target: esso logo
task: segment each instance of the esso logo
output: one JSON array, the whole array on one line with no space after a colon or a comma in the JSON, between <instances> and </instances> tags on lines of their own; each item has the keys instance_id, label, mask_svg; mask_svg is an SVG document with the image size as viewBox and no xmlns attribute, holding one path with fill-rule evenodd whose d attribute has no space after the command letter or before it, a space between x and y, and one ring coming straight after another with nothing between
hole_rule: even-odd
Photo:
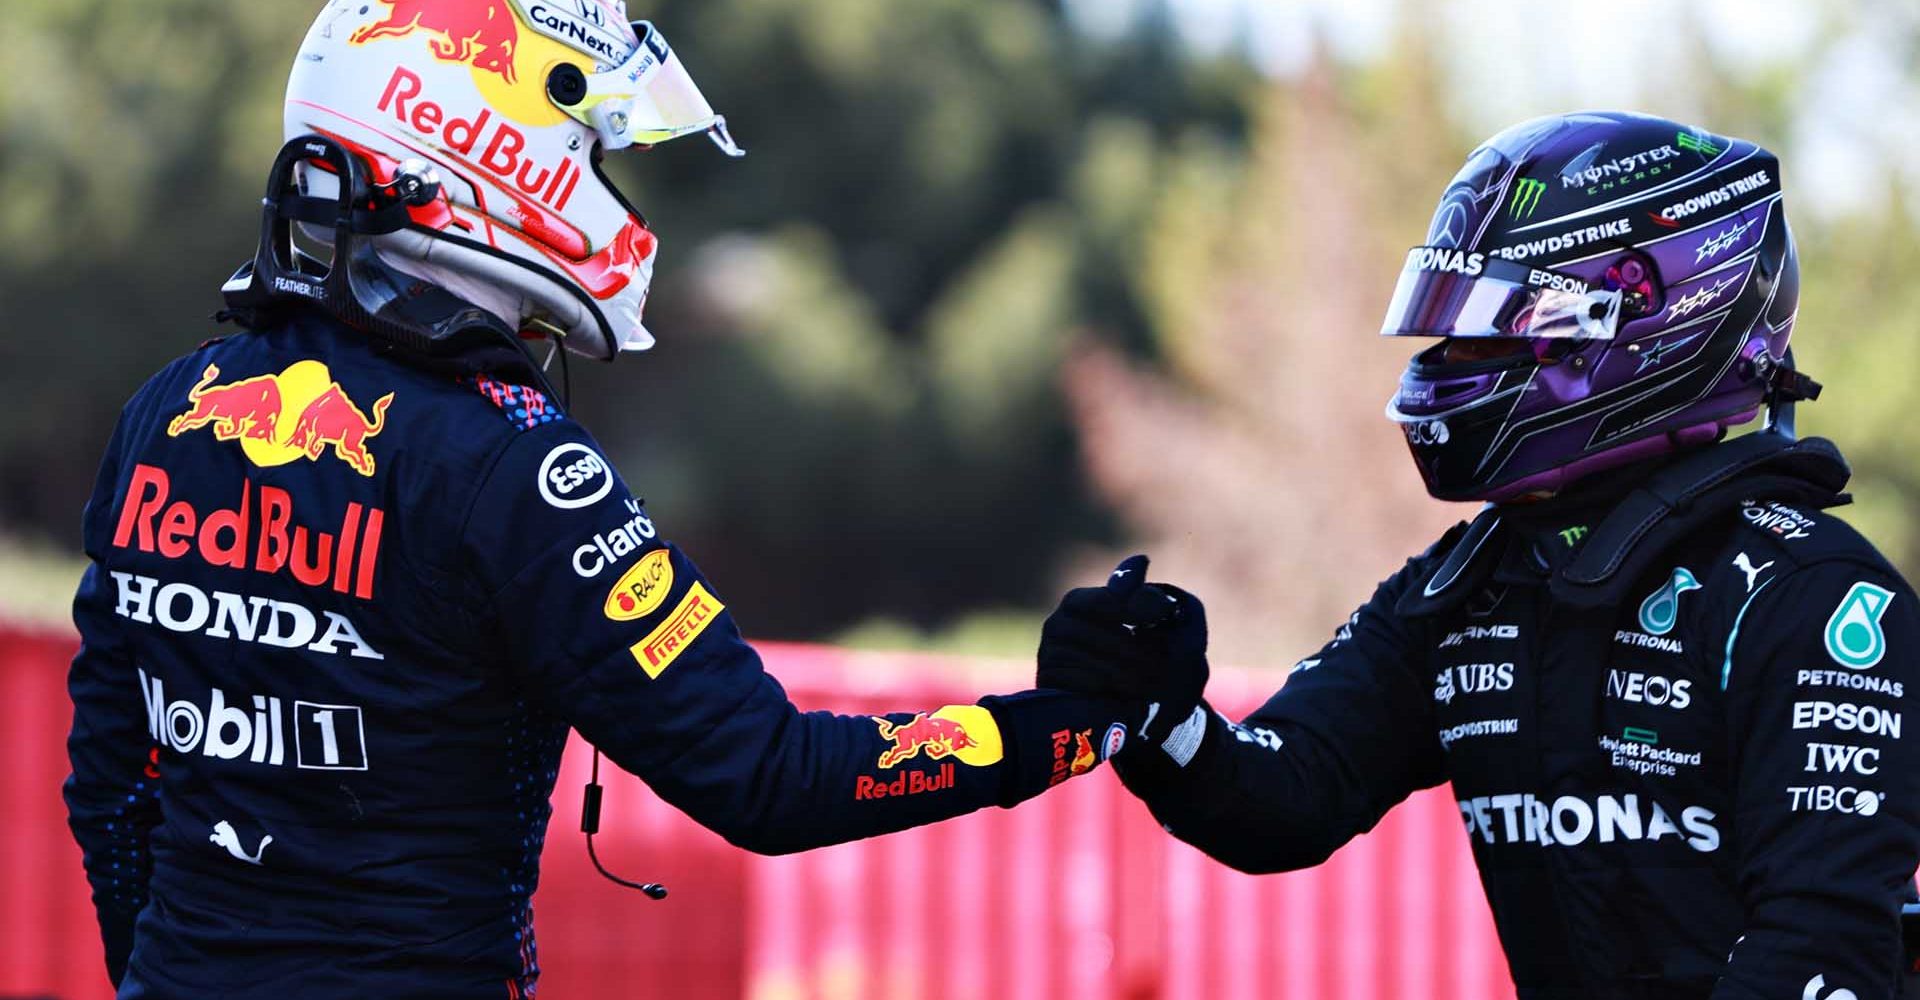
<instances>
[{"instance_id":1,"label":"esso logo","mask_svg":"<svg viewBox=\"0 0 1920 1000\"><path fill-rule=\"evenodd\" d=\"M613 478L611 469L602 457L583 443L568 443L557 446L545 456L538 471L538 488L545 501L556 508L573 509L589 506L604 498L612 489Z\"/></svg>"}]
</instances>

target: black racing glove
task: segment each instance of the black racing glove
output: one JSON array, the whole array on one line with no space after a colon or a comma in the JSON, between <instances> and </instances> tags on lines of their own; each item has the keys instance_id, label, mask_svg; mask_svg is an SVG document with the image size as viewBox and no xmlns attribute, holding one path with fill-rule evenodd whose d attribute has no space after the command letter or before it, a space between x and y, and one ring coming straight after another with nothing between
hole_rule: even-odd
<instances>
[{"instance_id":1,"label":"black racing glove","mask_svg":"<svg viewBox=\"0 0 1920 1000\"><path fill-rule=\"evenodd\" d=\"M1036 686L1140 705L1144 714L1132 731L1144 743L1158 743L1199 709L1209 672L1206 656L1207 634L1204 607L1196 597L1172 585L1143 581L1150 560L1144 555L1134 555L1121 562L1103 587L1072 589L1044 624L1038 653Z\"/></svg>"}]
</instances>

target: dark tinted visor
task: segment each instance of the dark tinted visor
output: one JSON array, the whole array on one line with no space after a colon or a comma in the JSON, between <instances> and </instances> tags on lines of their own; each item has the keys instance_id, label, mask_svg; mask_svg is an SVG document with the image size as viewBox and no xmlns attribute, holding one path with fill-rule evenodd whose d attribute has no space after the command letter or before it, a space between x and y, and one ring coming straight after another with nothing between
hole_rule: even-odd
<instances>
[{"instance_id":1,"label":"dark tinted visor","mask_svg":"<svg viewBox=\"0 0 1920 1000\"><path fill-rule=\"evenodd\" d=\"M1619 323L1621 292L1594 288L1584 279L1479 253L1439 247L1414 247L1409 253L1381 329L1383 336L1557 338L1612 339Z\"/></svg>"}]
</instances>

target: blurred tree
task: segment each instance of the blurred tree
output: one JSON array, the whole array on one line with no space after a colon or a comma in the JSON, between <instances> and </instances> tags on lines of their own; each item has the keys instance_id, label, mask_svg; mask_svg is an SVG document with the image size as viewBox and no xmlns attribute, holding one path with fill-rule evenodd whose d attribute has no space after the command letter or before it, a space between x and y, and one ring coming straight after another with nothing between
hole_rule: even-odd
<instances>
[{"instance_id":1,"label":"blurred tree","mask_svg":"<svg viewBox=\"0 0 1920 1000\"><path fill-rule=\"evenodd\" d=\"M1109 349L1088 343L1076 357L1067 381L1093 475L1157 560L1155 573L1194 589L1210 603L1213 649L1224 662L1275 664L1316 647L1384 575L1440 533L1460 512L1427 500L1405 457L1404 442L1381 414L1408 348L1376 337L1382 289L1391 287L1399 245L1416 240L1431 207L1406 208L1445 184L1453 156L1432 133L1431 86L1421 60L1395 61L1368 85L1378 104L1363 108L1341 94L1336 69L1322 56L1298 83L1278 83L1267 93L1245 170L1203 142L1192 143L1157 205L1156 235L1141 274L1170 365L1161 373L1126 361Z\"/></svg>"},{"instance_id":2,"label":"blurred tree","mask_svg":"<svg viewBox=\"0 0 1920 1000\"><path fill-rule=\"evenodd\" d=\"M0 425L0 523L9 533L52 536L71 546L77 538L79 513L119 406L149 372L216 331L202 319L218 307L217 287L249 251L266 166L278 144L282 83L311 13L300 5L174 0L133 6L94 0L19 0L8 5L8 29L0 35L0 300L14 333L0 341L0 391L20 418Z\"/></svg>"},{"instance_id":3,"label":"blurred tree","mask_svg":"<svg viewBox=\"0 0 1920 1000\"><path fill-rule=\"evenodd\" d=\"M1112 532L1083 483L1052 371L1070 331L1093 320L1128 344L1148 341L1137 290L1108 266L1113 235L1139 223L1147 193L1125 175L1083 183L1094 150L1125 141L1142 164L1172 129L1212 131L1226 145L1242 127L1245 66L1185 61L1153 24L1117 43L1093 45L1072 32L1058 4L1041 0L666 0L631 8L661 24L752 155L736 164L691 141L609 163L661 236L663 253L648 323L662 341L652 354L611 366L575 366L576 407L671 533L697 555L758 634L821 635L880 613L929 627L968 607L1046 603L1062 548ZM289 61L317 5L21 0L0 50L0 298L21 335L0 347L0 387L17 412L45 415L0 426L0 526L73 544L78 512L119 404L157 365L221 330L208 323L221 281L250 251L263 172L280 140L279 105Z\"/></svg>"},{"instance_id":4,"label":"blurred tree","mask_svg":"<svg viewBox=\"0 0 1920 1000\"><path fill-rule=\"evenodd\" d=\"M1920 270L1920 242L1907 197L1896 187L1887 193L1885 210L1832 229L1797 227L1802 263L1802 299L1794 336L1797 363L1827 386L1820 400L1798 406L1800 432L1832 437L1854 464L1857 505L1841 513L1865 532L1912 578L1920 569L1920 529L1914 516L1920 511L1920 464L1908 435L1908 407L1920 378L1920 284L1912 279Z\"/></svg>"},{"instance_id":5,"label":"blurred tree","mask_svg":"<svg viewBox=\"0 0 1920 1000\"><path fill-rule=\"evenodd\" d=\"M1161 362L1130 356L1096 340L1078 344L1064 380L1091 474L1141 547L1156 555L1155 574L1191 587L1209 602L1216 655L1223 661L1281 665L1316 647L1376 583L1472 508L1428 500L1382 408L1413 346L1372 335L1404 248L1420 240L1436 196L1480 136L1459 133L1441 101L1448 90L1435 65L1438 13L1402 4L1398 37L1387 56L1363 66L1341 66L1320 50L1298 81L1279 81L1257 99L1251 152L1244 158L1201 141L1187 141L1155 200L1154 238L1131 270L1143 290ZM1802 254L1802 297L1795 341L1800 364L1830 386L1825 399L1801 407L1801 430L1834 438L1854 461L1859 505L1844 512L1909 573L1920 570L1920 470L1905 439L1904 407L1920 368L1911 317L1920 313L1920 288L1904 278L1920 267L1920 235L1897 169L1855 177L1881 209L1869 217L1824 218L1807 207L1812 193L1789 194ZM1709 121L1721 131L1759 138L1794 162L1795 81L1841 53L1850 18L1836 16L1817 42L1793 62L1739 74L1704 38L1697 17L1681 23L1683 95L1698 95L1706 110L1651 109ZM1082 556L1076 577L1096 580L1118 551Z\"/></svg>"},{"instance_id":6,"label":"blurred tree","mask_svg":"<svg viewBox=\"0 0 1920 1000\"><path fill-rule=\"evenodd\" d=\"M884 616L864 637L938 634L976 648L1020 649L1060 584L1093 578L1129 535L1215 606L1223 657L1277 663L1318 642L1375 581L1462 512L1426 501L1381 407L1410 348L1371 336L1402 249L1419 239L1434 196L1479 134L1458 127L1472 98L1457 61L1487 25L1479 5L1399 3L1394 40L1378 58L1343 64L1321 53L1299 79L1260 80L1241 50L1205 57L1184 48L1167 0L1136 0L1131 31L1089 38L1056 0L662 0L630 7L661 24L752 155L729 163L696 140L609 164L662 236L661 265L648 319L661 346L614 366L574 365L575 406L674 538L688 545L758 635L822 636ZM157 365L213 334L218 284L250 250L264 170L278 144L283 78L316 3L234 5L207 0L14 0L0 44L0 301L16 332L0 344L0 392L22 418L0 425L0 532L73 546L79 510L119 404ZM1920 472L1905 446L1902 406L1914 364L1914 205L1898 185L1914 178L1891 136L1878 173L1854 178L1872 212L1828 220L1794 207L1805 275L1798 353L1831 390L1802 423L1839 439L1859 466L1857 518L1911 569L1920 567ZM1880 118L1810 106L1807 88L1869 31L1910 55L1920 19L1821 4L1816 38L1756 69L1706 34L1699 5L1683 7L1657 108L1772 141L1792 165L1821 152L1807 122ZM970 609L1006 609L976 623L951 621Z\"/></svg>"},{"instance_id":7,"label":"blurred tree","mask_svg":"<svg viewBox=\"0 0 1920 1000\"><path fill-rule=\"evenodd\" d=\"M1114 46L1096 46L1073 34L1057 4L1026 0L931 0L906 6L858 0L682 0L654 12L661 24L682 24L688 61L752 154L739 164L716 164L708 150L664 148L632 165L636 196L663 235L664 263L651 324L665 336L641 384L628 372L597 371L582 380L581 411L593 428L617 426L637 384L654 414L682 414L668 433L604 434L638 489L652 493L656 468L684 475L653 497L655 510L727 590L752 631L780 635L824 635L879 614L930 628L972 608L1050 604L1062 551L1113 532L1084 483L1054 373L1070 331L1094 322L1125 344L1149 342L1139 290L1108 266L1112 229L1141 226L1150 194L1124 180L1090 195L1080 181L1117 131L1131 135L1137 160L1152 162L1158 138L1177 129L1210 132L1229 145L1244 126L1243 95L1255 77L1243 65L1186 62L1150 24Z\"/></svg>"}]
</instances>

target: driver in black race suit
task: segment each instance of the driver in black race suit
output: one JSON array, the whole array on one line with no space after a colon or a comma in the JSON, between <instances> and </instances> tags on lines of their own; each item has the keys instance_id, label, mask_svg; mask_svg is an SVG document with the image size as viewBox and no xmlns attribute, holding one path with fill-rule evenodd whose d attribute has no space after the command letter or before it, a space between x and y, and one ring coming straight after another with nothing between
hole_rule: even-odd
<instances>
[{"instance_id":1,"label":"driver in black race suit","mask_svg":"<svg viewBox=\"0 0 1920 1000\"><path fill-rule=\"evenodd\" d=\"M1747 142L1633 114L1578 114L1527 121L1482 145L1447 189L1424 246L1410 253L1383 332L1446 338L1413 359L1391 406L1433 496L1490 503L1387 579L1265 706L1236 724L1195 703L1205 672L1206 623L1199 601L1165 584L1142 587L1139 557L1105 586L1071 592L1043 631L1040 683L1097 694L1149 698L1186 719L1156 748L1137 743L1115 761L1124 782L1174 835L1244 872L1277 872L1316 865L1414 791L1450 782L1521 998L1713 998L1717 1000L1866 1000L1899 994L1901 906L1920 860L1920 733L1906 741L1903 726L1920 673L1920 597L1865 539L1823 509L1844 503L1848 466L1828 441L1792 439L1791 405L1819 388L1792 369L1785 349L1797 302L1797 265L1772 155ZM1713 443L1764 405L1773 411L1767 430ZM1143 615L1141 594L1175 598L1172 614Z\"/></svg>"},{"instance_id":2,"label":"driver in black race suit","mask_svg":"<svg viewBox=\"0 0 1920 1000\"><path fill-rule=\"evenodd\" d=\"M83 519L88 568L73 608L84 643L69 676L74 708L66 798L100 919L108 971L122 998L531 998L538 975L531 907L560 755L569 726L694 819L754 852L794 852L1021 801L1097 765L1106 740L1123 741L1139 710L1088 696L1038 691L880 718L797 711L741 636L728 600L661 531L521 347L522 334L542 334L599 359L652 343L640 322L655 237L596 167L601 153L704 132L737 151L660 33L609 3L356 0L329 5L308 35L288 89L286 146L271 173L262 248L227 288L239 334L205 345L159 372L126 405ZM332 269L293 249L293 225L332 248ZM701 413L652 413L664 434Z\"/></svg>"}]
</instances>

